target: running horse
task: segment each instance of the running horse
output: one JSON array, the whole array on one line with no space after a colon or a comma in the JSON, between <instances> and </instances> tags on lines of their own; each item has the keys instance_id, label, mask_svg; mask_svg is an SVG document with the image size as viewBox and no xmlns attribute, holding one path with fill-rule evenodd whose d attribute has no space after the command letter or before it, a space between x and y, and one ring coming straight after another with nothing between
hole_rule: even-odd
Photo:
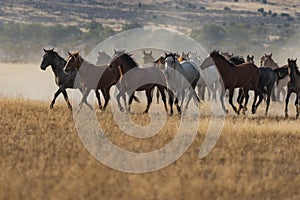
<instances>
[{"instance_id":1,"label":"running horse","mask_svg":"<svg viewBox=\"0 0 300 200\"><path fill-rule=\"evenodd\" d=\"M257 109L262 101L264 97L263 95L266 94L267 98L266 100L266 104L265 117L268 113L269 106L270 104L271 94L273 90L276 80L278 80L279 76L279 74L278 73L273 71L270 67L261 67L259 68L260 72L260 75L258 84L259 94L258 92L259 98L259 100L258 101L252 109L252 114L255 114ZM243 103L244 97L241 89L239 89L239 93L238 96L237 101L239 104L241 108ZM247 62L253 63L254 65L254 56L251 56L247 55ZM249 85L249 90L253 90L253 89L252 85Z\"/></svg>"},{"instance_id":2,"label":"running horse","mask_svg":"<svg viewBox=\"0 0 300 200\"><path fill-rule=\"evenodd\" d=\"M101 51L98 51L98 55L96 65L106 65L110 63L111 59L111 58L105 51L105 50Z\"/></svg>"},{"instance_id":3,"label":"running horse","mask_svg":"<svg viewBox=\"0 0 300 200\"><path fill-rule=\"evenodd\" d=\"M105 110L109 101L110 97L110 93L109 92L111 87L116 84L121 76L119 70L108 70L108 65L104 65L98 66L88 62L82 58L78 52L70 53L69 51L69 57L64 67L65 71L69 72L75 70L79 73L82 85L86 88L83 94L80 104L79 105L81 109L83 102L87 102L87 96L91 90L95 90L96 94L98 94L98 89L101 90L105 99L104 107L101 106L100 98L101 97L97 95L98 103L100 109ZM88 103L87 104L92 110L92 106Z\"/></svg>"},{"instance_id":4,"label":"running horse","mask_svg":"<svg viewBox=\"0 0 300 200\"><path fill-rule=\"evenodd\" d=\"M249 84L251 84L255 92L255 96L252 107L253 108L255 104L259 90L258 85L260 75L260 71L256 65L252 63L244 63L240 65L235 65L227 60L221 55L220 56L219 51L213 50L215 51L210 52L210 56L214 62L219 72L223 82L222 87L220 98L223 110L227 113L229 113L224 104L224 97L226 89L230 90L229 91L229 103L237 114L239 114L241 108L237 109L233 103L233 94L235 88L243 88L243 93L245 97L245 102L243 108L243 114L247 109L247 105L249 97L248 90L249 92Z\"/></svg>"},{"instance_id":5,"label":"running horse","mask_svg":"<svg viewBox=\"0 0 300 200\"><path fill-rule=\"evenodd\" d=\"M296 63L297 59L293 60L292 59L288 59L288 67L290 71L289 73L289 77L290 79L287 86L288 88L288 90L285 102L286 103L285 108L285 116L287 119L288 115L288 106L289 100L291 93L296 93L296 99L295 103L296 109L296 119L299 117L300 109L300 71L299 71Z\"/></svg>"},{"instance_id":6,"label":"running horse","mask_svg":"<svg viewBox=\"0 0 300 200\"><path fill-rule=\"evenodd\" d=\"M147 106L144 113L148 113L152 102L152 96L153 90L156 86L161 93L164 106L167 113L168 111L166 101L166 96L164 91L166 87L166 81L163 72L158 68L153 65L144 67L139 67L135 60L131 56L131 55L127 53L122 53L124 54L119 54L114 57L111 62L108 69L113 70L117 70L121 72L122 76L120 80L121 84L121 88L119 93L117 96L117 100L120 111L123 111L124 109L120 103L120 97L126 93L130 96L127 109L130 113L130 109L134 95L135 91L145 91L147 98Z\"/></svg>"},{"instance_id":7,"label":"running horse","mask_svg":"<svg viewBox=\"0 0 300 200\"><path fill-rule=\"evenodd\" d=\"M69 109L73 109L69 101L68 96L66 89L70 88L71 89L79 88L81 92L83 92L80 86L79 85L74 85L77 72L75 71L77 70L71 70L68 74L64 72L64 70L63 69L66 63L66 60L59 55L53 48L49 50L43 49L45 54L43 55L43 59L41 63L40 67L42 70L46 70L48 66L51 66L53 72L55 76L55 82L59 89L55 92L53 100L52 100L50 105L50 109L53 109L56 99L60 93L62 93L67 104Z\"/></svg>"},{"instance_id":8,"label":"running horse","mask_svg":"<svg viewBox=\"0 0 300 200\"><path fill-rule=\"evenodd\" d=\"M200 100L194 90L200 78L200 74L195 63L187 61L181 62L178 61L178 57L175 53L165 54L165 68L164 73L167 80L168 86L169 89L172 90L175 96L175 104L177 108L178 113L181 114L182 107L185 96L185 89L188 89L189 93L189 94L185 107L185 111L188 107L188 105L192 97L195 101L198 107ZM181 102L179 106L179 101L181 101Z\"/></svg>"},{"instance_id":9,"label":"running horse","mask_svg":"<svg viewBox=\"0 0 300 200\"><path fill-rule=\"evenodd\" d=\"M272 100L277 101L279 101L281 92L284 98L286 94L286 91L284 87L287 86L289 79L287 75L285 78L281 79L278 80L275 88L277 89L277 91L276 93L274 89L274 91L272 94ZM273 70L280 68L284 68L288 66L285 65L281 67L279 67L277 63L276 64L272 57L272 53L270 54L265 54L265 55L261 57L261 67L269 67Z\"/></svg>"}]
</instances>

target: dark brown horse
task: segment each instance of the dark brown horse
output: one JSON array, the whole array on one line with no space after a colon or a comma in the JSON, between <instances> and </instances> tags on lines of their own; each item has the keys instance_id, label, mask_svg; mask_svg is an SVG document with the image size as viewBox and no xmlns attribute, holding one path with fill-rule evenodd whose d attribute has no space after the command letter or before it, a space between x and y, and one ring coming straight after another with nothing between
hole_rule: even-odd
<instances>
[{"instance_id":1,"label":"dark brown horse","mask_svg":"<svg viewBox=\"0 0 300 200\"><path fill-rule=\"evenodd\" d=\"M285 115L286 119L288 116L288 106L289 100L291 93L296 93L296 100L295 104L296 108L296 118L300 117L299 116L300 110L300 104L299 106L300 100L300 71L299 71L296 63L297 59L296 60L288 59L288 67L290 71L289 74L290 79L288 83L288 90L286 98Z\"/></svg>"},{"instance_id":2,"label":"dark brown horse","mask_svg":"<svg viewBox=\"0 0 300 200\"><path fill-rule=\"evenodd\" d=\"M130 54L124 53L114 57L109 65L109 69L114 70L120 70L122 74L121 85L121 90L117 96L117 100L118 104L120 110L123 111L124 109L120 103L120 96L126 93L130 96L128 106L128 111L130 111L130 107L133 99L134 91L145 91L147 98L147 106L144 112L145 114L149 111L152 101L152 95L154 87L157 87L160 92L162 96L162 100L163 100L166 112L168 111L166 103L166 96L164 91L166 88L166 81L163 72L159 69L153 65L154 66L142 67L144 68L139 67L135 61Z\"/></svg>"},{"instance_id":3,"label":"dark brown horse","mask_svg":"<svg viewBox=\"0 0 300 200\"><path fill-rule=\"evenodd\" d=\"M109 101L110 97L110 93L109 92L111 87L117 83L120 77L120 73L118 69L114 70L107 70L108 65L97 66L83 59L79 54L79 51L74 53L69 53L69 57L65 66L65 71L71 71L75 69L78 71L82 84L86 88L83 95L82 99L79 105L81 108L84 101L85 103L90 90L95 90L96 92L99 88L101 90L105 99L105 103L102 110L105 110ZM101 110L100 96L97 96L99 106ZM92 107L89 103L88 105L92 110Z\"/></svg>"},{"instance_id":4,"label":"dark brown horse","mask_svg":"<svg viewBox=\"0 0 300 200\"><path fill-rule=\"evenodd\" d=\"M235 112L239 115L240 108L239 110L234 106L233 101L233 96L234 88L242 88L245 98L245 102L243 108L243 114L247 109L247 105L249 97L248 92L249 88L248 85L250 84L252 85L256 95L255 96L253 107L255 106L255 104L258 92L258 83L260 75L260 72L256 65L251 63L246 63L239 65L235 65L231 63L227 60L221 55L220 55L218 51L211 51L210 55L219 71L221 77L223 82L223 87L221 91L220 100L221 101L223 110L227 113L228 112L225 107L224 102L225 89L229 89L229 102Z\"/></svg>"}]
</instances>

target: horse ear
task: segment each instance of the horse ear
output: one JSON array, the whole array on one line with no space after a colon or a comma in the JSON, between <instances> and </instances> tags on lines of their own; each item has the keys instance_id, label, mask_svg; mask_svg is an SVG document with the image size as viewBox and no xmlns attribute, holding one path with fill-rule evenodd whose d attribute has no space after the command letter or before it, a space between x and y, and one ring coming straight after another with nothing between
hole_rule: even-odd
<instances>
[{"instance_id":1,"label":"horse ear","mask_svg":"<svg viewBox=\"0 0 300 200\"><path fill-rule=\"evenodd\" d=\"M68 51L68 55L71 56L73 55Z\"/></svg>"},{"instance_id":2,"label":"horse ear","mask_svg":"<svg viewBox=\"0 0 300 200\"><path fill-rule=\"evenodd\" d=\"M54 49L54 48L52 48L51 50L53 53Z\"/></svg>"},{"instance_id":3,"label":"horse ear","mask_svg":"<svg viewBox=\"0 0 300 200\"><path fill-rule=\"evenodd\" d=\"M270 57L272 57L272 53L271 52Z\"/></svg>"},{"instance_id":4,"label":"horse ear","mask_svg":"<svg viewBox=\"0 0 300 200\"><path fill-rule=\"evenodd\" d=\"M296 64L297 59L296 57L295 62Z\"/></svg>"},{"instance_id":5,"label":"horse ear","mask_svg":"<svg viewBox=\"0 0 300 200\"><path fill-rule=\"evenodd\" d=\"M116 55L117 51L116 48L114 48L114 52Z\"/></svg>"},{"instance_id":6,"label":"horse ear","mask_svg":"<svg viewBox=\"0 0 300 200\"><path fill-rule=\"evenodd\" d=\"M290 58L289 57L287 61L290 62Z\"/></svg>"},{"instance_id":7,"label":"horse ear","mask_svg":"<svg viewBox=\"0 0 300 200\"><path fill-rule=\"evenodd\" d=\"M79 53L80 52L75 52L74 55L76 57L78 57Z\"/></svg>"},{"instance_id":8,"label":"horse ear","mask_svg":"<svg viewBox=\"0 0 300 200\"><path fill-rule=\"evenodd\" d=\"M145 49L144 51L143 49L143 54L146 55Z\"/></svg>"},{"instance_id":9,"label":"horse ear","mask_svg":"<svg viewBox=\"0 0 300 200\"><path fill-rule=\"evenodd\" d=\"M46 54L47 51L44 47L43 49Z\"/></svg>"},{"instance_id":10,"label":"horse ear","mask_svg":"<svg viewBox=\"0 0 300 200\"><path fill-rule=\"evenodd\" d=\"M152 55L152 51L150 51L150 55Z\"/></svg>"}]
</instances>

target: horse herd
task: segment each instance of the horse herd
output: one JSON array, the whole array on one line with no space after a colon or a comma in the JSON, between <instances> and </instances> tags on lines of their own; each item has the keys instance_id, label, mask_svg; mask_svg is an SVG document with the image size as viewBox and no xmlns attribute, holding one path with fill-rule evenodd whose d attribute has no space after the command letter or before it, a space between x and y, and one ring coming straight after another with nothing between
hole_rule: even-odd
<instances>
[{"instance_id":1,"label":"horse herd","mask_svg":"<svg viewBox=\"0 0 300 200\"><path fill-rule=\"evenodd\" d=\"M211 51L207 57L203 59L195 53L190 52L179 55L177 53L165 52L156 59L153 58L152 51L148 52L143 51L144 67L140 67L132 55L122 50L114 50L114 55L111 57L103 51L99 51L98 60L95 65L82 58L79 52L70 53L67 61L52 49L46 50L45 48L43 58L40 68L44 71L50 65L55 75L55 82L59 87L49 107L52 109L59 94L62 93L70 109L72 108L67 95L66 89L69 88L79 89L83 95L80 104L80 108L84 103L92 109L92 106L88 103L87 98L91 90L94 90L98 101L99 108L105 110L110 99L110 88L115 85L119 91L116 97L119 109L130 111L130 107L134 99L137 103L139 100L135 95L135 91L145 91L147 99L147 106L144 113L148 112L150 108L154 89L157 88L156 98L158 103L161 95L165 110L168 114L167 96L171 115L173 114L173 103L175 104L179 115L187 109L192 98L198 107L201 100L204 100L206 88L208 93L208 99L215 100L218 96L225 113L229 113L224 104L225 91L229 90L229 103L233 109L239 115L241 111L245 115L249 98L249 90L254 90L254 97L251 110L254 115L258 107L265 97L266 105L265 115L268 114L269 105L271 100L278 101L281 94L286 97L285 104L285 117L288 117L288 104L291 93L296 93L297 97L295 102L296 110L296 118L298 118L300 111L300 73L295 62L298 60L287 59L287 65L279 67L272 58L272 54L263 56L259 68L254 63L254 57L248 55L246 61L242 57L231 54L220 52L215 50ZM237 101L239 105L237 108L234 104L233 97L235 87L239 89ZM105 101L103 107L100 98L100 89ZM186 103L183 110L182 108L186 98ZM283 87L287 86L287 94ZM123 99L124 107L122 106L121 99ZM198 88L198 94L194 91ZM128 103L126 97L129 96Z\"/></svg>"}]
</instances>

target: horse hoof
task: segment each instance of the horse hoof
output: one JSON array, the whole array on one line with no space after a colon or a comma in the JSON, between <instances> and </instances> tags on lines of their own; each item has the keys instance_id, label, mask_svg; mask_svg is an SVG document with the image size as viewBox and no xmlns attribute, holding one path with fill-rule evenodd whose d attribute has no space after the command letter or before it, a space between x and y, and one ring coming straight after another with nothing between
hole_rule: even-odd
<instances>
[{"instance_id":1,"label":"horse hoof","mask_svg":"<svg viewBox=\"0 0 300 200\"><path fill-rule=\"evenodd\" d=\"M53 109L54 107L52 103L50 106L50 109Z\"/></svg>"},{"instance_id":2,"label":"horse hoof","mask_svg":"<svg viewBox=\"0 0 300 200\"><path fill-rule=\"evenodd\" d=\"M285 114L285 119L289 118L288 117L288 114Z\"/></svg>"}]
</instances>

